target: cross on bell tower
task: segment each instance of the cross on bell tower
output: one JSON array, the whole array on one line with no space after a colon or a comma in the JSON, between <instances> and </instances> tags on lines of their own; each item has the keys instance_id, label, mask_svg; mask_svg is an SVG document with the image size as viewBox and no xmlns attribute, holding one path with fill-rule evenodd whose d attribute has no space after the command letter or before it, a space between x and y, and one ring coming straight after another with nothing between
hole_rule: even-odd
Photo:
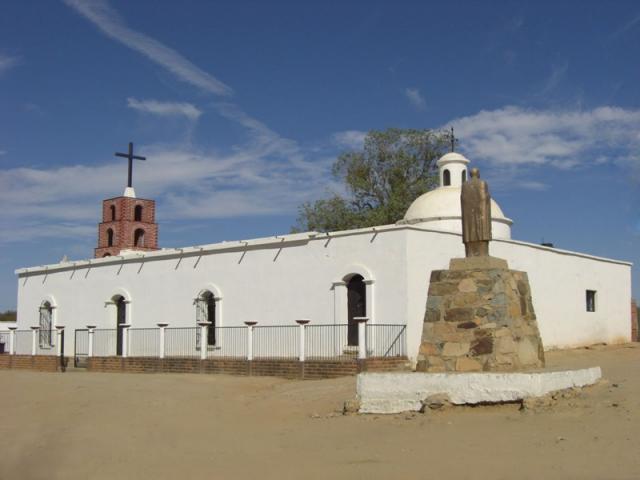
<instances>
[{"instance_id":1,"label":"cross on bell tower","mask_svg":"<svg viewBox=\"0 0 640 480\"><path fill-rule=\"evenodd\" d=\"M128 180L127 187L132 189L132 178L133 164L133 160L138 160L145 161L146 157L139 156L133 154L133 143L129 141L128 148L128 153L124 153L116 152L115 156L127 158L128 160Z\"/></svg>"},{"instance_id":2,"label":"cross on bell tower","mask_svg":"<svg viewBox=\"0 0 640 480\"><path fill-rule=\"evenodd\" d=\"M146 157L134 155L133 143L129 142L127 153L116 152L114 156L128 158L128 177L127 186L122 196L108 199L103 201L102 221L98 228L98 245L94 253L95 257L99 258L118 255L124 255L132 251L150 251L158 249L158 226L155 220L155 200L137 198L132 183L133 160L146 161Z\"/></svg>"}]
</instances>

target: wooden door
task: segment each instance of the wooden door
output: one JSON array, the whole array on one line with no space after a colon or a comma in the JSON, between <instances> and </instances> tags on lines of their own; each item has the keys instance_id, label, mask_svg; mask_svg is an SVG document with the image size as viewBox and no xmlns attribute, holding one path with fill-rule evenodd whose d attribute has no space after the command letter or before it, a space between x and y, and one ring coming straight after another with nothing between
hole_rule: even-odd
<instances>
[{"instance_id":1,"label":"wooden door","mask_svg":"<svg viewBox=\"0 0 640 480\"><path fill-rule=\"evenodd\" d=\"M347 285L348 293L348 346L356 346L359 344L358 335L358 324L353 318L366 316L366 286L363 277L359 275L354 275L349 281Z\"/></svg>"},{"instance_id":2,"label":"wooden door","mask_svg":"<svg viewBox=\"0 0 640 480\"><path fill-rule=\"evenodd\" d=\"M123 297L119 297L116 302L117 312L117 338L116 353L118 356L122 356L123 344L123 330L122 325L126 323L126 305L125 301Z\"/></svg>"}]
</instances>

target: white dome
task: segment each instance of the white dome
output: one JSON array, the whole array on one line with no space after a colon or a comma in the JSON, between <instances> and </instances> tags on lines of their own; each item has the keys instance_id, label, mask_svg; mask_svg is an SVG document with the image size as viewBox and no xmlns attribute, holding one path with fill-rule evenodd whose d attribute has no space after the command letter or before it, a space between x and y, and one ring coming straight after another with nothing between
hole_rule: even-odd
<instances>
[{"instance_id":1,"label":"white dome","mask_svg":"<svg viewBox=\"0 0 640 480\"><path fill-rule=\"evenodd\" d=\"M461 187L439 187L420 196L409 207L401 223L415 224L420 223L427 228L461 233L462 229L461 200L460 202ZM511 239L510 227L513 221L506 217L500 207L495 200L491 199L492 230L494 238Z\"/></svg>"},{"instance_id":2,"label":"white dome","mask_svg":"<svg viewBox=\"0 0 640 480\"><path fill-rule=\"evenodd\" d=\"M408 224L418 224L430 229L462 233L462 221L460 196L462 183L466 180L468 159L456 152L451 152L442 156L437 162L439 169L440 187L424 194L419 197L411 204L404 217L399 223ZM492 233L494 238L510 239L512 220L506 217L495 200L491 199Z\"/></svg>"}]
</instances>

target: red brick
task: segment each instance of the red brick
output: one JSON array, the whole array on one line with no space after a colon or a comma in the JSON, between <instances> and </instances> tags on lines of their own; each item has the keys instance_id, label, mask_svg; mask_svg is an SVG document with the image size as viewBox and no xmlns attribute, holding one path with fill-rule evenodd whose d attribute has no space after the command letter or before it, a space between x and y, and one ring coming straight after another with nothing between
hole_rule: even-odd
<instances>
[{"instance_id":1,"label":"red brick","mask_svg":"<svg viewBox=\"0 0 640 480\"><path fill-rule=\"evenodd\" d=\"M155 200L140 199L121 196L103 201L103 220L98 227L98 246L95 250L95 257L99 258L109 255L118 255L122 249L129 249L145 251L158 250L158 226L155 222ZM134 232L138 229L144 230L144 246L134 246ZM108 246L108 240L107 231L110 227L114 231L113 246ZM142 213L140 221L135 221L135 208L139 204L142 208ZM111 211L111 206L115 207L115 220L112 220Z\"/></svg>"}]
</instances>

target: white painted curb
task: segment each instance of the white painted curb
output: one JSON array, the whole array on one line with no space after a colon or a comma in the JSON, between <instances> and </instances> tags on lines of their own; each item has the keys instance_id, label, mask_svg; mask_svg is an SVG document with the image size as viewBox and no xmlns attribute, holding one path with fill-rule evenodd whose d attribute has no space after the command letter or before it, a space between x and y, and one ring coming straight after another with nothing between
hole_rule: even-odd
<instances>
[{"instance_id":1,"label":"white painted curb","mask_svg":"<svg viewBox=\"0 0 640 480\"><path fill-rule=\"evenodd\" d=\"M357 376L357 393L360 403L360 413L373 413L386 414L413 411L420 411L424 398L436 394L447 394L453 404L495 403L517 401L525 398L542 396L554 391L595 384L602 376L600 366L587 369L528 373L362 373Z\"/></svg>"}]
</instances>

